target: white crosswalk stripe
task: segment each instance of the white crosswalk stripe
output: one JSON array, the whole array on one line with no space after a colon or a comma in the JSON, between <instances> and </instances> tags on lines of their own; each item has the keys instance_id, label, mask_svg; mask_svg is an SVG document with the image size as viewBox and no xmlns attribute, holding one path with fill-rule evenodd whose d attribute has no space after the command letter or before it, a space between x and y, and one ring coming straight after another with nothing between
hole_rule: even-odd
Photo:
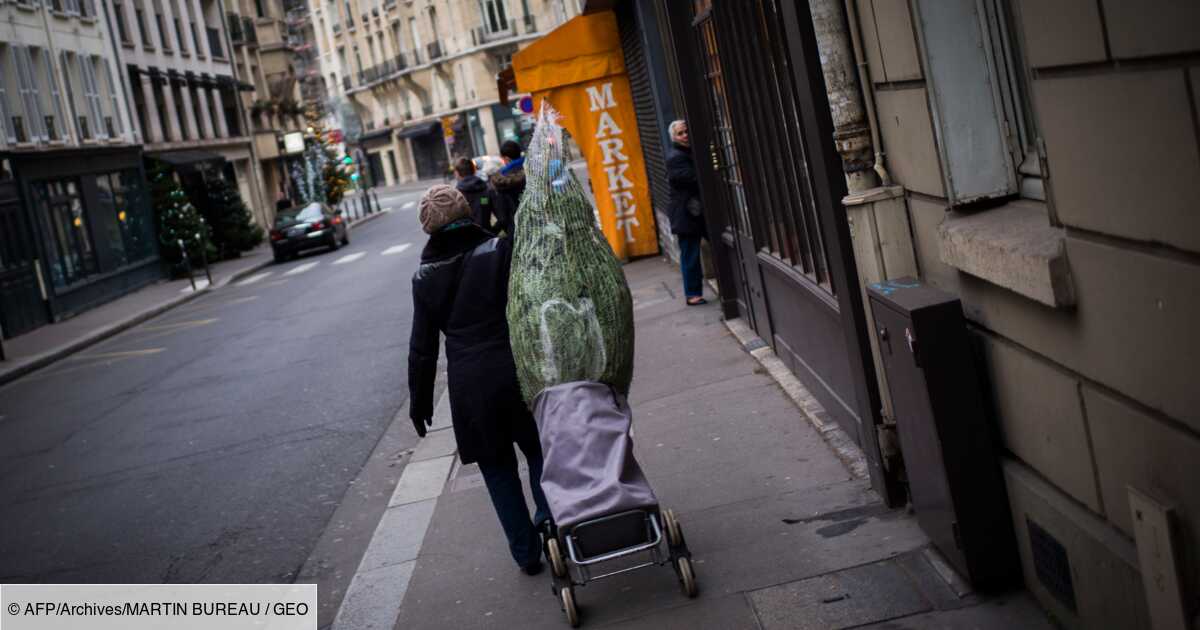
<instances>
[{"instance_id":1,"label":"white crosswalk stripe","mask_svg":"<svg viewBox=\"0 0 1200 630\"><path fill-rule=\"evenodd\" d=\"M356 252L358 253L349 254L339 259L332 264L336 265L340 265L353 262L364 256L366 254L363 252Z\"/></svg>"},{"instance_id":2,"label":"white crosswalk stripe","mask_svg":"<svg viewBox=\"0 0 1200 630\"><path fill-rule=\"evenodd\" d=\"M393 255L401 253L408 249L411 245L411 243L403 243L405 244L396 245L388 248L381 252L381 255Z\"/></svg>"},{"instance_id":3,"label":"white crosswalk stripe","mask_svg":"<svg viewBox=\"0 0 1200 630\"><path fill-rule=\"evenodd\" d=\"M320 261L314 261L299 265L288 271L283 276L289 276L298 275L310 270L318 265Z\"/></svg>"},{"instance_id":4,"label":"white crosswalk stripe","mask_svg":"<svg viewBox=\"0 0 1200 630\"><path fill-rule=\"evenodd\" d=\"M416 202L414 201L408 201L402 205L402 209L406 209L404 210L410 209L416 206Z\"/></svg>"},{"instance_id":5,"label":"white crosswalk stripe","mask_svg":"<svg viewBox=\"0 0 1200 630\"><path fill-rule=\"evenodd\" d=\"M266 272L258 273L237 283L237 286L247 286L258 282L272 275L274 272L268 271Z\"/></svg>"}]
</instances>

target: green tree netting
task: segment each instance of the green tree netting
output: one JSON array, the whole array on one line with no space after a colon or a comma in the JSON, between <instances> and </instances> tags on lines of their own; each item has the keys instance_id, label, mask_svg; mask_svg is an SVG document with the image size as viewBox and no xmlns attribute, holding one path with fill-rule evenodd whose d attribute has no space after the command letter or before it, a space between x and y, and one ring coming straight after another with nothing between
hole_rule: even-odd
<instances>
[{"instance_id":1,"label":"green tree netting","mask_svg":"<svg viewBox=\"0 0 1200 630\"><path fill-rule=\"evenodd\" d=\"M525 158L526 187L515 218L514 248L507 312L513 352L524 397L529 404L545 387L573 381L596 381L611 385L627 395L632 377L634 340L631 295L620 265L597 224L597 216L584 189L563 160L563 132L552 109L543 105Z\"/></svg>"}]
</instances>

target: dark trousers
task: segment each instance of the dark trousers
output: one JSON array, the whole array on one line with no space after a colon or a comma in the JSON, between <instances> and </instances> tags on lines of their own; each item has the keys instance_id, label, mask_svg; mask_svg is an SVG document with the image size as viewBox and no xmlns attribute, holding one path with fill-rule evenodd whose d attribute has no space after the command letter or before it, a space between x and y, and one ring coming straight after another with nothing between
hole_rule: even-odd
<instances>
[{"instance_id":1,"label":"dark trousers","mask_svg":"<svg viewBox=\"0 0 1200 630\"><path fill-rule=\"evenodd\" d=\"M540 446L536 433L519 437L515 440L528 462L530 488L534 499L536 512L531 522L530 516L518 473L518 463L514 452L510 452L508 457L489 462L480 461L479 466L492 502L509 543L510 551L517 564L522 567L529 566L540 559L541 549L538 527L550 518L550 511L540 485L543 463Z\"/></svg>"},{"instance_id":2,"label":"dark trousers","mask_svg":"<svg viewBox=\"0 0 1200 630\"><path fill-rule=\"evenodd\" d=\"M703 296L703 271L701 261L701 235L691 236L677 235L680 252L680 259L685 296L689 298Z\"/></svg>"}]
</instances>

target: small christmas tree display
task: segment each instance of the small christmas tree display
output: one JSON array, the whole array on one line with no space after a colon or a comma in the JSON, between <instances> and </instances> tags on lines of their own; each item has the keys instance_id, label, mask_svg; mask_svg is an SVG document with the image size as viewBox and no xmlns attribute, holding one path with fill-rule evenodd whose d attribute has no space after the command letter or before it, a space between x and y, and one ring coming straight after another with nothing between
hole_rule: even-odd
<instances>
[{"instance_id":1,"label":"small christmas tree display","mask_svg":"<svg viewBox=\"0 0 1200 630\"><path fill-rule=\"evenodd\" d=\"M153 205L158 225L162 258L178 270L182 260L182 252L178 242L183 242L188 255L195 267L202 259L202 253L213 259L217 253L211 242L211 230L175 179L171 170L165 163L155 162L147 173L151 183ZM208 248L203 253L201 248Z\"/></svg>"},{"instance_id":2,"label":"small christmas tree display","mask_svg":"<svg viewBox=\"0 0 1200 630\"><path fill-rule=\"evenodd\" d=\"M210 214L214 215L207 219L212 231L213 241L222 259L233 258L261 243L263 239L263 229L253 223L250 211L246 206L238 190L232 183L214 174L207 179Z\"/></svg>"}]
</instances>

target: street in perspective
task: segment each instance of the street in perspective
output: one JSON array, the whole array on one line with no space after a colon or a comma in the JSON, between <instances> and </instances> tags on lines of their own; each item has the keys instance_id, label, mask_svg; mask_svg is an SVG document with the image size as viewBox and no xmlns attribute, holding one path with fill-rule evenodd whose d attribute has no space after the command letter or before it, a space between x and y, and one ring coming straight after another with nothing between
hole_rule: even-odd
<instances>
[{"instance_id":1,"label":"street in perspective","mask_svg":"<svg viewBox=\"0 0 1200 630\"><path fill-rule=\"evenodd\" d=\"M1200 176L1200 8L1193 1L857 0L170 0L0 4L0 546L0 625L14 630L106 628L374 630L516 628L1200 630L1200 405L1192 362L1200 348L1200 200L1183 183Z\"/></svg>"}]
</instances>

